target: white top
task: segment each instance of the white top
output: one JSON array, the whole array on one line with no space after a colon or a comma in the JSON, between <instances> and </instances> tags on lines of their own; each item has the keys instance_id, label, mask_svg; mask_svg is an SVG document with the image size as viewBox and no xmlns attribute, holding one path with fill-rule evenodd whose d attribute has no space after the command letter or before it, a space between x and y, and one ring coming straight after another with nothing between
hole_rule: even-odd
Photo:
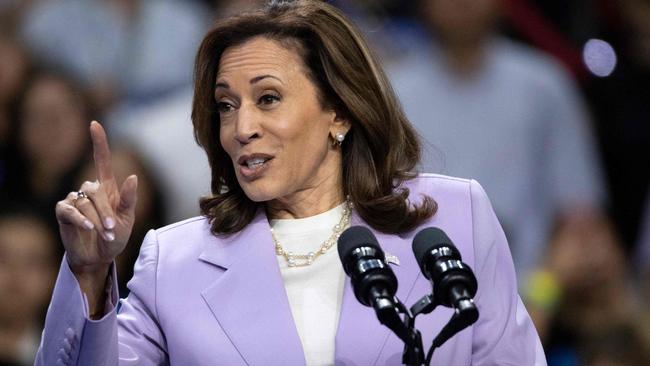
<instances>
[{"instance_id":1,"label":"white top","mask_svg":"<svg viewBox=\"0 0 650 366\"><path fill-rule=\"evenodd\" d=\"M277 257L295 324L304 350L307 365L334 365L335 339L341 306L345 274L339 259L336 246L332 246L328 252L318 257L311 265L302 267L289 267L283 255ZM341 220L345 203L332 209L312 217L297 219L270 220L270 224L277 239L285 250L299 255L318 250L324 241L332 235L334 226Z\"/></svg>"}]
</instances>

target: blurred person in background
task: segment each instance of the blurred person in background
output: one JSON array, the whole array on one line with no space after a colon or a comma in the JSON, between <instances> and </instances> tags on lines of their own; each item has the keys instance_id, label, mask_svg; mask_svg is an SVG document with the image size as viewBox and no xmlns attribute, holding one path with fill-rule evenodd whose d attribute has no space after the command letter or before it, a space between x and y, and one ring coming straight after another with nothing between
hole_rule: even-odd
<instances>
[{"instance_id":1,"label":"blurred person in background","mask_svg":"<svg viewBox=\"0 0 650 366\"><path fill-rule=\"evenodd\" d=\"M12 36L9 30L0 25L0 203L4 202L8 199L9 192L13 189L10 185L12 182L9 176L15 169L15 162L12 158L15 154L15 146L13 139L13 126L11 122L15 113L16 105L16 100L21 89L25 78L29 71L29 61L19 41Z\"/></svg>"},{"instance_id":2,"label":"blurred person in background","mask_svg":"<svg viewBox=\"0 0 650 366\"><path fill-rule=\"evenodd\" d=\"M24 204L28 204L38 210L49 211L63 191L71 184L81 168L85 154L89 151L90 145L86 138L87 121L92 113L92 108L84 92L74 80L60 73L51 71L35 71L25 84L16 106L17 113L13 122L15 133L16 156L13 156L15 170L9 172L8 177L11 181L9 195L11 200L17 200ZM56 228L56 222L51 223Z\"/></svg>"},{"instance_id":3,"label":"blurred person in background","mask_svg":"<svg viewBox=\"0 0 650 366\"><path fill-rule=\"evenodd\" d=\"M11 110L15 102L16 97L28 72L29 64L27 57L19 41L9 34L5 33L0 27L0 146L4 146L8 143L10 132L10 128Z\"/></svg>"},{"instance_id":4,"label":"blurred person in background","mask_svg":"<svg viewBox=\"0 0 650 366\"><path fill-rule=\"evenodd\" d=\"M41 0L0 0L0 33L6 32L8 29L15 30L22 19L22 15L30 9L33 3Z\"/></svg>"},{"instance_id":5,"label":"blurred person in background","mask_svg":"<svg viewBox=\"0 0 650 366\"><path fill-rule=\"evenodd\" d=\"M510 31L552 53L568 67L582 84L592 111L604 164L609 196L607 209L615 223L627 255L633 255L643 211L643 207L650 183L650 142L650 98L647 92L650 85L650 0L596 1L583 0L567 2L519 0L503 0L505 13Z\"/></svg>"},{"instance_id":6,"label":"blurred person in background","mask_svg":"<svg viewBox=\"0 0 650 366\"><path fill-rule=\"evenodd\" d=\"M152 0L59 0L37 2L24 16L21 29L23 37L31 52L49 63L71 71L84 82L99 107L106 111L152 100L178 88L190 84L192 64L196 48L207 26L209 12L196 1Z\"/></svg>"},{"instance_id":7,"label":"blurred person in background","mask_svg":"<svg viewBox=\"0 0 650 366\"><path fill-rule=\"evenodd\" d=\"M423 157L423 170L479 179L493 198L495 210L504 224L520 279L524 280L544 256L553 222L567 223L575 217L588 217L595 230L602 221L601 206L605 197L597 156L584 103L571 79L555 61L538 51L499 36L497 31L500 12L500 2L495 0L431 0L420 2L420 16L430 35L426 43L419 44L401 60L388 68L405 111L427 143Z\"/></svg>"},{"instance_id":8,"label":"blurred person in background","mask_svg":"<svg viewBox=\"0 0 650 366\"><path fill-rule=\"evenodd\" d=\"M4 209L0 215L0 365L32 365L39 344L43 319L56 274L56 267L59 260L57 254L58 240L45 221L28 210L29 209Z\"/></svg>"},{"instance_id":9,"label":"blurred person in background","mask_svg":"<svg viewBox=\"0 0 650 366\"><path fill-rule=\"evenodd\" d=\"M163 195L157 177L147 168L149 164L130 147L121 144L114 147L112 153L112 165L114 173L117 179L123 181L130 175L134 174L138 176L138 202L135 212L135 223L126 248L116 259L116 268L122 275L118 278L119 292L120 297L126 297L129 291L126 285L128 281L133 275L134 264L147 231L153 228L161 227L169 223L166 219L168 210L163 199ZM86 161L76 182L79 186L85 181L92 181L97 180L93 159ZM195 199L193 204L197 205L198 199Z\"/></svg>"},{"instance_id":10,"label":"blurred person in background","mask_svg":"<svg viewBox=\"0 0 650 366\"><path fill-rule=\"evenodd\" d=\"M630 271L631 266L618 239L613 235L614 230L606 227L611 223L604 222L595 229L588 218L573 218L573 222L558 227L542 267L544 276L538 276L528 294L535 299L529 308L545 348L549 365L568 366L588 365L592 366L601 365L644 366L650 364L650 315L637 295Z\"/></svg>"}]
</instances>

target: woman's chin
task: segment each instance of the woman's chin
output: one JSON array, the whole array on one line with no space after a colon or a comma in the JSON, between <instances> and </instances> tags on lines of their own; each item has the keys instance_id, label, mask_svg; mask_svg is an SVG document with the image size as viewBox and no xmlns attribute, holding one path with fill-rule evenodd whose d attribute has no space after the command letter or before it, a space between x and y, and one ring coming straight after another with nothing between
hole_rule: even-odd
<instances>
[{"instance_id":1,"label":"woman's chin","mask_svg":"<svg viewBox=\"0 0 650 366\"><path fill-rule=\"evenodd\" d=\"M275 199L277 195L262 187L256 187L255 183L249 183L241 186L244 192L249 199L254 202L264 202L269 201Z\"/></svg>"}]
</instances>

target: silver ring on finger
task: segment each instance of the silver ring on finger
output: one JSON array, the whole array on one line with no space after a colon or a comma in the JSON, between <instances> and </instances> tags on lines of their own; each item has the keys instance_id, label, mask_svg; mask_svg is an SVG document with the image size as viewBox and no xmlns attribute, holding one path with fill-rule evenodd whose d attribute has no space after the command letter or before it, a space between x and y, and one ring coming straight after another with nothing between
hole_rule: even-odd
<instances>
[{"instance_id":1,"label":"silver ring on finger","mask_svg":"<svg viewBox=\"0 0 650 366\"><path fill-rule=\"evenodd\" d=\"M75 192L73 192L77 195L73 198L73 202L76 203L79 199L88 198L88 196L84 191L80 190Z\"/></svg>"}]
</instances>

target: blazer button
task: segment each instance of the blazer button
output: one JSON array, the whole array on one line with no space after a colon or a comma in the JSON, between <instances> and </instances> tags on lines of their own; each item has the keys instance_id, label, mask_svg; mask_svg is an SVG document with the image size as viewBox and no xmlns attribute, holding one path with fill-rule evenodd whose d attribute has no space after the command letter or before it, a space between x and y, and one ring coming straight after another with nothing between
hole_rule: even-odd
<instances>
[{"instance_id":1,"label":"blazer button","mask_svg":"<svg viewBox=\"0 0 650 366\"><path fill-rule=\"evenodd\" d=\"M70 353L72 348L70 341L67 339L63 339L62 343L63 351L64 349L66 353Z\"/></svg>"},{"instance_id":2,"label":"blazer button","mask_svg":"<svg viewBox=\"0 0 650 366\"><path fill-rule=\"evenodd\" d=\"M57 351L57 355L58 355L60 360L64 361L66 364L70 362L71 359L70 354L63 349L59 349L58 353Z\"/></svg>"}]
</instances>

